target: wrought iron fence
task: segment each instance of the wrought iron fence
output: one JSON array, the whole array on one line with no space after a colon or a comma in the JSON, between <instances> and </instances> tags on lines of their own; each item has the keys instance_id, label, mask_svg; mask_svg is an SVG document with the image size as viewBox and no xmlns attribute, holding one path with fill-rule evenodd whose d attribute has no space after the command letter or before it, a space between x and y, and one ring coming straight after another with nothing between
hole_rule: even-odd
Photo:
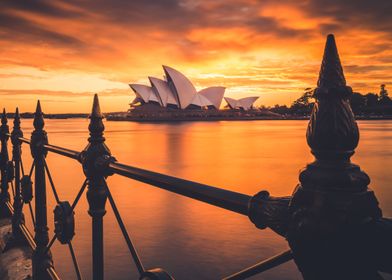
<instances>
[{"instance_id":1,"label":"wrought iron fence","mask_svg":"<svg viewBox=\"0 0 392 280\"><path fill-rule=\"evenodd\" d=\"M90 135L86 148L80 152L49 144L47 134L44 128L44 116L38 100L33 123L34 129L30 139L24 137L20 124L20 116L17 108L14 115L13 126L10 134L5 109L2 114L0 131L1 149L0 169L1 173L1 202L12 216L12 231L14 239L27 242L33 252L32 262L33 268L33 279L60 279L56 272L50 249L56 240L68 247L72 260L77 279L82 279L81 273L72 243L75 232L75 219L74 210L87 187L88 212L92 220L92 262L93 280L104 279L103 228L103 218L106 212L105 205L108 200L141 279L174 279L161 268L146 269L141 260L124 224L123 220L106 182L106 178L115 174L142 182L237 213L250 217L253 222L261 220L257 216L258 208L255 202L255 197L268 199L271 203L271 212L275 203L287 206L290 198L276 199L271 199L265 191L254 197L206 185L118 163L105 144L103 117L101 113L97 94L95 95L88 128ZM82 184L75 198L72 202L62 200L59 196L45 156L50 152L78 161L81 165L86 178ZM275 267L292 259L292 252L288 250L224 279L243 279ZM54 213L54 231L53 238L49 239L47 215L47 181L56 202ZM33 161L27 172L22 160L22 144L29 145ZM34 238L25 224L23 208L25 204L34 226ZM12 143L12 159L9 158L7 145L10 138ZM271 226L276 232L282 233L281 228ZM34 198L35 209L31 206ZM8 194L11 187L12 197Z\"/></svg>"},{"instance_id":2,"label":"wrought iron fence","mask_svg":"<svg viewBox=\"0 0 392 280\"><path fill-rule=\"evenodd\" d=\"M250 196L118 163L105 144L103 117L96 94L90 118L88 144L84 150L79 152L49 144L40 103L38 102L33 124L34 128L30 139L24 138L20 125L19 111L15 113L12 132L10 134L5 110L1 116L0 136L1 146L0 169L1 173L0 212L8 212L12 218L12 232L14 240L26 242L32 250L33 279L58 279L51 256L50 248L56 240L68 246L78 279L82 278L72 244L75 226L74 209L86 189L89 208L88 212L92 220L92 267L94 280L104 279L103 232L103 218L105 214L105 205L108 200L142 280L165 279L174 279L161 268L145 269L132 242L105 179L115 174L136 180L246 216L260 229L270 228L278 234L287 238L290 249L224 279L245 279L286 262L293 258L305 279L329 280L334 279L383 279L379 272L392 273L392 220L383 216L374 192L368 188L370 180L369 176L350 160L359 142L359 130L350 106L349 98L353 91L346 83L333 35L328 35L317 87L313 93L316 100L310 119L307 131L307 141L316 160L301 171L298 184L291 197L271 197L266 190ZM48 151L81 162L85 178L73 202L62 201L57 192L46 159ZM46 178L57 203L54 212L55 225L53 238L49 240L47 221L47 201ZM33 163L27 174L21 158L22 144L28 144L33 158ZM35 232L34 238L24 223L23 205L28 205ZM10 161L7 146L10 137L12 144L12 157ZM30 206L33 198L35 202L35 210ZM11 187L12 197L8 191Z\"/></svg>"}]
</instances>

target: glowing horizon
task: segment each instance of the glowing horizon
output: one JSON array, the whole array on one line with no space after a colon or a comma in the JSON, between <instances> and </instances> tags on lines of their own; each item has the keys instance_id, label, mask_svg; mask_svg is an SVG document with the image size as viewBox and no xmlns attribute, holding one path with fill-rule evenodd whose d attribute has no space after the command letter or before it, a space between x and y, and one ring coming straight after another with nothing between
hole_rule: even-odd
<instances>
[{"instance_id":1,"label":"glowing horizon","mask_svg":"<svg viewBox=\"0 0 392 280\"><path fill-rule=\"evenodd\" d=\"M210 86L226 86L226 97L238 98L256 95L260 97L256 105L289 104L301 95L305 88L316 86L326 35L334 32L348 84L358 93L378 92L380 84L386 84L388 90L392 75L392 21L385 20L392 7L391 1L381 0L375 5L366 1L310 0L273 2L269 0L259 3L253 0L207 1L168 0L160 1L107 1L90 2L56 1L42 1L35 3L4 1L0 4L0 50L0 82L1 106L12 112L17 105L21 112L34 111L36 100L40 99L45 113L84 113L89 111L94 93L100 94L102 111L125 111L134 95L127 84L132 83L149 84L147 75L162 77L161 65L169 65L185 74L194 84L198 90Z\"/></svg>"}]
</instances>

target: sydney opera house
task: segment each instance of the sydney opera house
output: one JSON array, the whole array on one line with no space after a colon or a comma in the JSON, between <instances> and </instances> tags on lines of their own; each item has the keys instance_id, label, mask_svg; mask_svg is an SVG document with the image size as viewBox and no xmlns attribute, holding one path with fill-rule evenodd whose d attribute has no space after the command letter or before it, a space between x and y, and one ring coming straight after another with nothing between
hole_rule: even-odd
<instances>
[{"instance_id":1,"label":"sydney opera house","mask_svg":"<svg viewBox=\"0 0 392 280\"><path fill-rule=\"evenodd\" d=\"M162 66L165 74L164 79L149 77L150 85L134 84L129 85L137 97L131 103L131 111L135 109L149 111L163 109L212 109L219 110L225 93L225 88L220 86L210 87L197 91L191 81L182 73L168 66ZM230 109L235 109L248 110L252 108L254 103L258 97L249 97L236 100L235 99L224 97Z\"/></svg>"}]
</instances>

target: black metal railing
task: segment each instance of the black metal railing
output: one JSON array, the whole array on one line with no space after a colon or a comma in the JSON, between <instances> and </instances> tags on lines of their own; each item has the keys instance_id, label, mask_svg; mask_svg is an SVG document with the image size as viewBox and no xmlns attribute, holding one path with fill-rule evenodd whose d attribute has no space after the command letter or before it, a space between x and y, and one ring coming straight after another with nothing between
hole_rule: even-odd
<instances>
[{"instance_id":1,"label":"black metal railing","mask_svg":"<svg viewBox=\"0 0 392 280\"><path fill-rule=\"evenodd\" d=\"M90 119L88 144L84 150L79 152L49 144L47 134L44 128L44 119L39 100L33 121L34 129L30 139L25 138L20 127L20 116L17 108L14 116L13 129L9 134L6 112L3 111L0 130L1 150L0 168L1 172L1 200L12 216L12 230L15 239L24 240L30 247L33 252L32 262L33 266L33 279L59 279L54 267L50 250L56 240L68 246L71 256L77 279L83 279L72 244L75 224L74 210L86 188L89 207L88 213L92 218L92 262L93 280L104 279L103 228L103 218L106 212L105 207L106 200L108 200L122 233L141 279L173 279L168 273L159 268L146 270L128 233L106 181L107 177L116 174L142 182L237 213L250 217L253 223L258 210L255 206L255 197L198 183L119 163L114 159L105 143L103 117L101 113L97 94L95 95ZM72 203L60 199L49 167L46 161L47 152L53 153L76 160L81 163L86 178ZM224 279L243 279L277 266L292 259L291 250L282 253ZM55 225L54 236L49 240L47 217L47 180L56 204L54 215ZM33 162L27 175L21 157L23 143L30 146ZM23 209L24 203L28 206L35 233L34 238L25 224ZM272 210L277 200L271 199L264 191L261 196L266 202L270 201ZM12 160L9 160L7 145L10 137L12 144ZM13 191L13 205L9 193L9 185ZM288 199L283 199L283 205L287 206ZM31 204L33 197L35 201L35 210ZM280 233L280 229L276 228L276 232Z\"/></svg>"},{"instance_id":2,"label":"black metal railing","mask_svg":"<svg viewBox=\"0 0 392 280\"><path fill-rule=\"evenodd\" d=\"M379 272L392 273L392 220L383 216L374 192L368 188L371 179L358 165L352 164L350 160L359 142L359 130L350 106L349 98L353 91L346 83L333 35L328 35L317 87L314 91L315 102L307 130L307 142L316 159L302 170L299 176L299 183L290 197L271 197L267 191L262 191L253 196L246 195L118 163L105 144L103 119L97 95L95 95L88 129L90 134L86 148L79 152L49 144L45 130L42 110L38 101L33 124L34 128L30 139L24 138L20 125L19 111L15 113L12 132L10 134L5 110L1 116L0 137L1 146L0 159L1 190L0 195L0 214L12 217L13 241L24 242L32 249L33 279L59 279L54 268L50 248L56 240L68 246L71 255L77 278L82 278L72 244L75 222L74 209L87 187L88 212L92 221L92 267L94 280L104 279L103 230L103 219L106 212L105 205L108 200L138 271L142 280L163 279L174 279L162 269L146 269L136 251L106 181L107 177L115 174L136 180L246 216L260 229L268 227L287 239L290 249L224 279L244 279L275 267L294 258L295 262L305 279L383 279ZM81 162L85 179L72 203L60 199L46 159L48 151ZM54 211L55 229L53 238L49 240L47 221L47 193L46 178L57 204ZM28 144L33 158L33 163L27 175L21 158L22 144ZM28 205L35 232L34 238L24 223L23 205ZM9 160L8 142L11 137L13 159ZM34 196L35 210L30 206Z\"/></svg>"}]
</instances>

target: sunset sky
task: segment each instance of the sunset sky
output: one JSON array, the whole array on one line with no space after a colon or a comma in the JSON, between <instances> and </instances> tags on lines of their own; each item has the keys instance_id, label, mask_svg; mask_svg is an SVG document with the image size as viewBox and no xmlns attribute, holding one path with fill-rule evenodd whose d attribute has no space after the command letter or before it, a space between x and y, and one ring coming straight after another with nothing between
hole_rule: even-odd
<instances>
[{"instance_id":1,"label":"sunset sky","mask_svg":"<svg viewBox=\"0 0 392 280\"><path fill-rule=\"evenodd\" d=\"M131 1L109 0L81 1L34 1L2 0L0 6L0 106L12 112L17 105L22 112L34 110L36 100L40 99L45 113L88 112L91 105L93 92L99 94L103 111L125 111L134 96L127 83L148 83L147 75L163 77L162 64L178 69L189 77L198 89L209 86L218 85L227 87L226 96L235 98L256 95L261 96L256 105L289 104L301 95L305 87L315 87L326 36L329 32L335 35L348 83L355 90L363 93L379 91L379 85L384 82L392 92L392 0L289 0L271 1L235 0L193 1L189 0Z\"/></svg>"}]
</instances>

